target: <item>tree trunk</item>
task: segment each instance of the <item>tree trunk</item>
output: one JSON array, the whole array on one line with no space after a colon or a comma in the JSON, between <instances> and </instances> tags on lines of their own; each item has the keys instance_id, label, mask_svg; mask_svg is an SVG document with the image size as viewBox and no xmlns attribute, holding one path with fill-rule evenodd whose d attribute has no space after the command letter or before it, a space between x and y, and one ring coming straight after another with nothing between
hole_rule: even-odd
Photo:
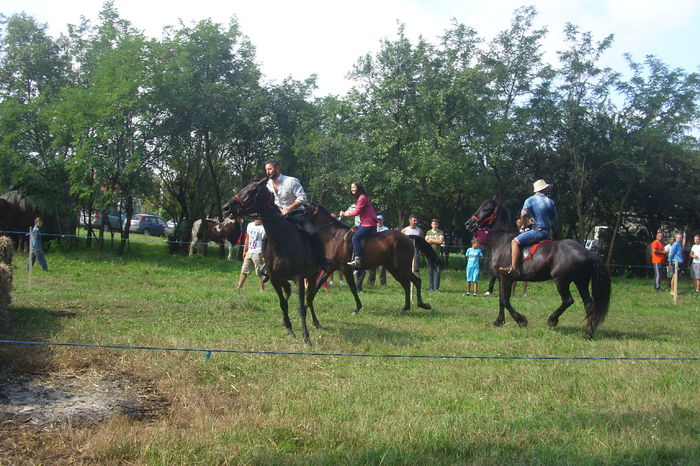
<instances>
[{"instance_id":1,"label":"tree trunk","mask_svg":"<svg viewBox=\"0 0 700 466\"><path fill-rule=\"evenodd\" d=\"M616 237L622 221L623 210L626 204L626 201L631 191L631 186L628 186L626 191L623 197L620 202L618 209L615 227L614 228L611 237L606 264L609 266L611 265Z\"/></svg>"}]
</instances>

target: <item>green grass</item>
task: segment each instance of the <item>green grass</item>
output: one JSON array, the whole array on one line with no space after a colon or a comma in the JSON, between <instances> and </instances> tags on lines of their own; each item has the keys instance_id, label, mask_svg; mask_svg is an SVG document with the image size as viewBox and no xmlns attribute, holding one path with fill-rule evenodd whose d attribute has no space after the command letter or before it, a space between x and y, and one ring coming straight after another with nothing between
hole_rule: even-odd
<instances>
[{"instance_id":1,"label":"green grass","mask_svg":"<svg viewBox=\"0 0 700 466\"><path fill-rule=\"evenodd\" d=\"M214 353L209 361L201 353L48 347L27 352L26 359L39 352L53 366L86 367L147 378L172 403L168 412L153 422L122 420L83 431L67 429L53 439L71 460L116 463L163 464L317 463L384 464L533 464L700 464L700 363L696 361L616 361L435 359ZM287 339L274 290L259 293L251 276L241 293L234 291L241 263L221 261L212 246L209 258L170 256L158 242L139 242L136 234L126 258L118 259L109 251L81 250L48 254L50 273L34 271L31 291L20 257L16 257L14 299L8 330L0 333L2 339L103 344L293 352L304 351L294 298L290 317L298 338ZM424 292L433 309L397 314L404 300L397 284L391 278L389 288L366 288L362 313L352 316L353 301L347 287L336 285L318 295L316 309L324 330L310 329L314 352L413 355L643 357L700 357L700 299L692 295L690 281L682 281L679 302L675 307L667 293L654 293L651 279L614 279L611 310L593 341L583 339L584 313L579 299L562 317L556 330L547 328L546 319L559 302L552 282L530 284L527 298L515 297L512 304L530 320L529 328L518 328L508 316L504 328L493 328L498 305L496 297L464 297L464 271L448 271L443 277L441 294ZM54 311L74 312L76 317L62 317ZM8 357L10 347L0 348L2 358Z\"/></svg>"}]
</instances>

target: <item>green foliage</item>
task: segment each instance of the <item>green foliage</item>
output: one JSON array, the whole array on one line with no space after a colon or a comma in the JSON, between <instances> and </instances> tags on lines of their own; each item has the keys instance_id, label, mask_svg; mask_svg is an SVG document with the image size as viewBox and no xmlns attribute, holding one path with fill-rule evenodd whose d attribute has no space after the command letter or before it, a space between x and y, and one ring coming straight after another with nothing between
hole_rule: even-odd
<instances>
[{"instance_id":1,"label":"green foliage","mask_svg":"<svg viewBox=\"0 0 700 466\"><path fill-rule=\"evenodd\" d=\"M95 25L85 19L56 41L47 35L46 26L23 14L5 19L0 44L0 186L19 186L60 223L49 230L71 230L77 209L117 209L129 212L139 203L173 218L190 220L219 213L222 203L263 169L265 159L278 158L284 172L300 178L312 200L336 211L353 202L347 194L350 181L361 180L390 226L403 227L409 214L438 218L451 235L469 237L462 224L484 198L497 195L513 213L520 208L535 179L543 178L553 184L560 218L555 225L556 237L587 238L595 225L607 225L613 233L606 252L610 261L618 255L615 244L633 244L659 228L691 231L700 229L697 130L700 81L698 74L669 68L653 56L641 64L629 59L630 78L599 64L612 45L613 35L599 39L569 23L562 28L566 44L555 63L545 63L541 49L549 31L535 27L537 12L532 6L515 10L510 25L487 42L473 27L454 21L434 44L424 38L410 40L402 23L393 37L382 39L378 52L360 57L348 75L358 84L345 96L313 97L317 78L264 83L255 55L255 48L234 18L226 26L207 19L166 28L160 39L148 39L120 16L113 2L107 1Z\"/></svg>"}]
</instances>

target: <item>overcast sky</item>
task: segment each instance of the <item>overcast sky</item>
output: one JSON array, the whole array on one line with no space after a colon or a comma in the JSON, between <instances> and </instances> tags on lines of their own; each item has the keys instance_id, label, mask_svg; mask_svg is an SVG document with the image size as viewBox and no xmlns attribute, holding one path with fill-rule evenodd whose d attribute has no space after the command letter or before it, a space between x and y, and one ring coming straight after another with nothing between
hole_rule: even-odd
<instances>
[{"instance_id":1,"label":"overcast sky","mask_svg":"<svg viewBox=\"0 0 700 466\"><path fill-rule=\"evenodd\" d=\"M163 26L177 24L181 20L187 25L208 18L225 25L234 15L238 20L242 31L257 48L257 60L267 80L278 82L288 76L301 80L314 73L318 75L318 95L343 94L353 85L345 77L360 56L378 51L381 38L395 39L398 22L405 24L407 36L413 40L420 35L434 44L453 19L472 27L484 38L489 39L509 26L515 9L524 5L533 5L538 9L537 26L546 26L549 32L545 41L548 61L554 62L553 51L562 45L562 31L567 21L577 25L581 31L590 31L597 41L611 33L615 35L614 47L605 56L605 63L620 72L625 69L623 54L628 51L639 62L648 54L656 56L672 68L680 67L690 72L700 71L700 0L530 0L355 0L351 2L331 0L115 0L119 15L150 36L160 38ZM6 16L23 11L48 24L50 33L55 36L65 31L67 23L78 24L81 15L96 22L103 0L0 0L0 12Z\"/></svg>"}]
</instances>

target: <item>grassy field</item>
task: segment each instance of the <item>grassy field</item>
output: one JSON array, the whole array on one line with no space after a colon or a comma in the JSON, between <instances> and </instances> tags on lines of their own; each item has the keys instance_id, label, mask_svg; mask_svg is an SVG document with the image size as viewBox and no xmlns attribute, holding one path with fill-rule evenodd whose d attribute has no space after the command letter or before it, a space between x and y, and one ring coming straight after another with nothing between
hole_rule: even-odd
<instances>
[{"instance_id":1,"label":"grassy field","mask_svg":"<svg viewBox=\"0 0 700 466\"><path fill-rule=\"evenodd\" d=\"M73 347L0 345L0 370L4 373L62 372L79 376L89 373L148 387L164 403L154 415L139 419L123 415L90 427L64 425L39 428L6 421L0 428L0 463L201 464L654 464L700 464L700 361L466 359L404 358L215 353L207 360L202 352L127 350ZM296 311L290 314L298 339L287 338L273 289L260 293L251 278L240 293L234 290L241 262L219 260L213 246L208 258L167 255L164 244L140 241L136 234L126 257L119 260L110 251L82 250L48 254L50 273L35 269L31 291L20 255L14 265L14 301L0 339L140 346L297 352L304 351ZM653 293L651 279L614 279L611 311L592 342L582 338L584 312L578 296L555 330L546 326L547 315L559 304L552 282L531 284L527 296L513 298L514 307L528 316L531 326L519 329L508 316L503 328L492 327L497 311L497 297L465 297L463 271L448 271L443 278L442 293L425 293L433 309L397 314L404 300L395 281L385 288L365 287L363 312L352 316L353 300L347 288L337 284L319 295L315 305L324 330L310 329L314 352L390 355L647 357L700 357L700 298L691 294L690 280L682 281L679 302L675 307L667 293Z\"/></svg>"}]
</instances>

